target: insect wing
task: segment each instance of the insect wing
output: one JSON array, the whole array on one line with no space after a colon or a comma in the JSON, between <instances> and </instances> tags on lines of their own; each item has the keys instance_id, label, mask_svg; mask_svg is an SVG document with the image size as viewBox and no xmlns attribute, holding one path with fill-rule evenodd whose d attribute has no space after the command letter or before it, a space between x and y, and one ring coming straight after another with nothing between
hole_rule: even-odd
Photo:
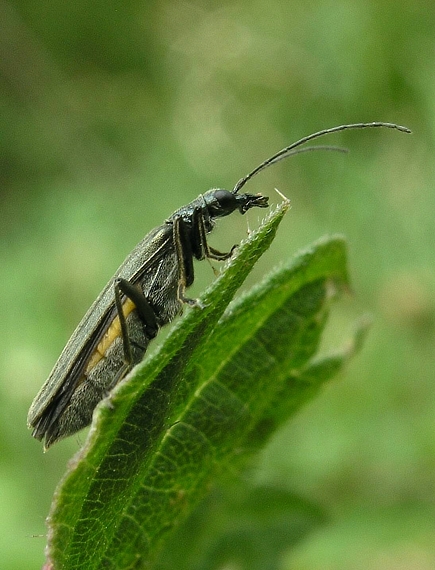
<instances>
[{"instance_id":1,"label":"insect wing","mask_svg":"<svg viewBox=\"0 0 435 570\"><path fill-rule=\"evenodd\" d=\"M155 271L164 256L168 257L173 249L172 230L172 224L166 224L152 230L133 250L118 269L114 276L107 284L96 300L91 306L71 336L48 378L35 398L28 413L28 427L34 427L39 421L53 402L57 400L56 405L55 416L60 416L76 386L78 380L82 375L89 357L98 344L116 313L113 283L115 278L121 277L133 283L139 282L144 275Z\"/></svg>"}]
</instances>

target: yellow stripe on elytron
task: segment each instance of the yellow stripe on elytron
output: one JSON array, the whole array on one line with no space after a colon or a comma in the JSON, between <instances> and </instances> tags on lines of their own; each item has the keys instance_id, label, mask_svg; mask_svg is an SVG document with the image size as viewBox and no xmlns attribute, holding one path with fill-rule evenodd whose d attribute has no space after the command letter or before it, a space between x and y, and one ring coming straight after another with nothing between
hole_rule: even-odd
<instances>
[{"instance_id":1,"label":"yellow stripe on elytron","mask_svg":"<svg viewBox=\"0 0 435 570\"><path fill-rule=\"evenodd\" d=\"M99 343L96 347L88 363L84 373L86 375L91 371L102 358L104 358L107 351L117 337L118 338L121 334L121 328L119 316L116 316L109 327ZM125 319L136 308L135 304L131 300L127 298L122 307L122 309Z\"/></svg>"}]
</instances>

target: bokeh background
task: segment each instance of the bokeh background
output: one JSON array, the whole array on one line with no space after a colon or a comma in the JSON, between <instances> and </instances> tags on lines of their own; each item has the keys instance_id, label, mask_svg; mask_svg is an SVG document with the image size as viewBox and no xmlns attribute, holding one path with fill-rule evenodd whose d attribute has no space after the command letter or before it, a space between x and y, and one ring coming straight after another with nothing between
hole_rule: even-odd
<instances>
[{"instance_id":1,"label":"bokeh background","mask_svg":"<svg viewBox=\"0 0 435 570\"><path fill-rule=\"evenodd\" d=\"M291 199L292 209L281 226L278 238L251 278L251 284L280 261L324 234L343 233L348 237L353 294L336 306L324 348L346 339L357 316L369 312L374 322L367 343L344 377L338 379L271 441L251 475L258 483L285 488L321 506L329 521L280 556L280 569L428 570L435 567L435 410L434 338L435 320L434 218L435 210L433 139L435 128L435 4L426 1L356 0L181 1L97 0L0 0L0 257L1 316L0 387L0 555L2 569L40 568L43 558L45 519L56 484L84 435L60 442L46 456L26 428L26 412L77 322L124 257L141 237L176 209L212 186L231 188L240 177L282 147L311 132L347 122L382 120L406 124L415 134L373 130L342 133L322 142L349 147L351 154L309 153L276 165L250 182L249 192L261 191L278 203L275 186ZM246 218L235 215L222 221L211 242L222 249L239 241L247 231ZM214 278L207 263L197 265L196 293ZM248 213L250 227L257 224L258 212Z\"/></svg>"}]
</instances>

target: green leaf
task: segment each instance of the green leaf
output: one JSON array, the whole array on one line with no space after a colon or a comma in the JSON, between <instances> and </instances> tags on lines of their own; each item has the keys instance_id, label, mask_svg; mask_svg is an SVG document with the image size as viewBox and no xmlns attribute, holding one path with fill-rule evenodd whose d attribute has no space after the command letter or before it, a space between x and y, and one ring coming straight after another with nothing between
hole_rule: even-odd
<instances>
[{"instance_id":1,"label":"green leaf","mask_svg":"<svg viewBox=\"0 0 435 570\"><path fill-rule=\"evenodd\" d=\"M202 297L203 309L190 309L174 328L161 349L135 369L97 409L87 442L70 464L68 471L56 492L49 519L48 561L57 569L150 568L164 542L204 495L212 482L229 467L241 466L275 429L319 389L346 361L351 350L322 360L314 359L331 299L347 282L344 241L340 238L323 240L271 275L263 283L227 307L230 301L259 257L269 246L288 205L285 201L237 251L224 270Z\"/></svg>"},{"instance_id":2,"label":"green leaf","mask_svg":"<svg viewBox=\"0 0 435 570\"><path fill-rule=\"evenodd\" d=\"M326 523L327 518L320 508L284 489L266 486L250 486L243 482L233 480L230 484L214 489L171 537L170 543L163 551L156 565L157 570L215 570L225 568L233 568L251 570L274 570L279 567L279 561L283 553L300 541L315 528Z\"/></svg>"}]
</instances>

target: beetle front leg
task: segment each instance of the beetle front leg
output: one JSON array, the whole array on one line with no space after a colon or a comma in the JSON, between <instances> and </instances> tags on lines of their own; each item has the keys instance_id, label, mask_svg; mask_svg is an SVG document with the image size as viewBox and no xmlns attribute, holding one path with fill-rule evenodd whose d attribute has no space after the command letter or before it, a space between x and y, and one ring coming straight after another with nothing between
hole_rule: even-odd
<instances>
[{"instance_id":1,"label":"beetle front leg","mask_svg":"<svg viewBox=\"0 0 435 570\"><path fill-rule=\"evenodd\" d=\"M193 245L194 249L193 253L198 260L201 260L205 258L218 260L219 261L223 261L229 259L232 255L234 250L237 246L236 245L231 248L230 252L223 253L208 245L207 236L206 220L204 219L204 215L201 209L197 208L193 213L192 217Z\"/></svg>"}]
</instances>

